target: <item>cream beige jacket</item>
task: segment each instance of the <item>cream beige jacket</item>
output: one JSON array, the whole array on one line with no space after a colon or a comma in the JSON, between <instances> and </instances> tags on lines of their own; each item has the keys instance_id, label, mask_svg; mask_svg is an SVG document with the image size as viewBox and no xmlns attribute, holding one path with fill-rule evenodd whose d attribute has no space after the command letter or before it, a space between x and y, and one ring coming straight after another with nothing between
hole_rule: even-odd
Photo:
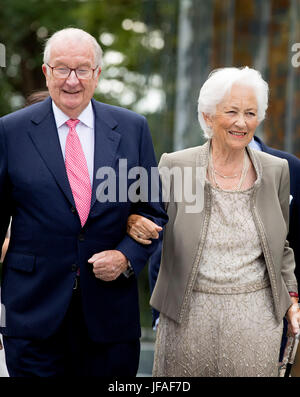
<instances>
[{"instance_id":1,"label":"cream beige jacket","mask_svg":"<svg viewBox=\"0 0 300 397\"><path fill-rule=\"evenodd\" d=\"M194 283L196 278L206 237L211 209L211 190L210 185L205 183L205 178L208 160L210 140L203 145L168 154L163 154L159 164L160 171L165 167L169 169L182 169L186 167L192 169L194 173L191 181L194 193L199 182L204 189L203 197L204 201L203 210L195 213L186 210L191 203L186 201L182 193L183 200L179 201L174 195L179 194L173 190L179 187L171 177L169 202L166 203L169 221L164 230L162 257L158 278L150 302L153 307L179 323L183 320L188 308ZM247 149L257 174L251 198L251 209L259 236L270 280L274 301L276 317L279 323L292 303L288 291L297 291L297 283L294 273L295 264L293 251L289 246L286 238L288 230L289 206L289 170L287 161L253 149L248 147ZM197 168L203 171L200 178L195 177Z\"/></svg>"}]
</instances>

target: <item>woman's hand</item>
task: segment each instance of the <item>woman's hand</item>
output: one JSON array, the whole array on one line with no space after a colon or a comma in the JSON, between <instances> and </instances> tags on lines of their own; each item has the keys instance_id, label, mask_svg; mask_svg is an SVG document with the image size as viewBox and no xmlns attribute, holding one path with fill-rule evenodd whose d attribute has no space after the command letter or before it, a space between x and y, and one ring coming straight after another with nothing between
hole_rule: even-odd
<instances>
[{"instance_id":1,"label":"woman's hand","mask_svg":"<svg viewBox=\"0 0 300 397\"><path fill-rule=\"evenodd\" d=\"M299 307L298 302L293 300L293 303L288 310L286 316L288 323L288 334L291 335L295 336L299 331L300 317L300 311Z\"/></svg>"},{"instance_id":2,"label":"woman's hand","mask_svg":"<svg viewBox=\"0 0 300 397\"><path fill-rule=\"evenodd\" d=\"M144 217L139 215L134 214L129 216L127 223L127 234L138 242L142 244L148 245L152 243L151 239L159 239L159 232L163 229L150 220Z\"/></svg>"}]
</instances>

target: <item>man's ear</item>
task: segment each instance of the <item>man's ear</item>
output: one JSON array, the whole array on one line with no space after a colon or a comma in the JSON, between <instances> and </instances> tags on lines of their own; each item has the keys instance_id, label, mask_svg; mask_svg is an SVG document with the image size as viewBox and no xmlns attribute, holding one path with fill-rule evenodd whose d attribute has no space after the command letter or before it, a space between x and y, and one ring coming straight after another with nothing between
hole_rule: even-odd
<instances>
[{"instance_id":1,"label":"man's ear","mask_svg":"<svg viewBox=\"0 0 300 397\"><path fill-rule=\"evenodd\" d=\"M97 72L97 73L95 77L97 80L98 81L102 70L100 66L99 65Z\"/></svg>"},{"instance_id":2,"label":"man's ear","mask_svg":"<svg viewBox=\"0 0 300 397\"><path fill-rule=\"evenodd\" d=\"M42 66L43 75L44 74L47 79L47 67L44 63Z\"/></svg>"},{"instance_id":3,"label":"man's ear","mask_svg":"<svg viewBox=\"0 0 300 397\"><path fill-rule=\"evenodd\" d=\"M47 65L43 64L42 66L42 70L46 80L46 85L48 88L48 74Z\"/></svg>"}]
</instances>

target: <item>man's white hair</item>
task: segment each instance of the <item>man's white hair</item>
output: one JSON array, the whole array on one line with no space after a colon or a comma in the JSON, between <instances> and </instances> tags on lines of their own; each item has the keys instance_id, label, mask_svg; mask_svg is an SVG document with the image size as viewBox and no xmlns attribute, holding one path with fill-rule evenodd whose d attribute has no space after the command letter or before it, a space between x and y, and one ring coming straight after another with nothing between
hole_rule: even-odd
<instances>
[{"instance_id":1,"label":"man's white hair","mask_svg":"<svg viewBox=\"0 0 300 397\"><path fill-rule=\"evenodd\" d=\"M259 71L246 66L242 68L229 67L213 70L201 88L198 100L198 120L206 138L211 138L214 132L207 126L202 113L214 115L216 111L216 106L222 101L226 94L230 92L234 84L243 85L253 88L256 96L258 108L258 120L259 122L263 120L268 106L268 96L269 90L267 82L262 77Z\"/></svg>"},{"instance_id":2,"label":"man's white hair","mask_svg":"<svg viewBox=\"0 0 300 397\"><path fill-rule=\"evenodd\" d=\"M100 45L94 37L87 32L81 29L75 28L66 28L56 32L47 40L45 44L43 61L46 65L49 63L51 54L51 49L54 42L58 40L75 40L79 42L82 41L86 41L90 42L93 46L94 50L94 60L95 64L94 67L102 66L102 56L103 52Z\"/></svg>"}]
</instances>

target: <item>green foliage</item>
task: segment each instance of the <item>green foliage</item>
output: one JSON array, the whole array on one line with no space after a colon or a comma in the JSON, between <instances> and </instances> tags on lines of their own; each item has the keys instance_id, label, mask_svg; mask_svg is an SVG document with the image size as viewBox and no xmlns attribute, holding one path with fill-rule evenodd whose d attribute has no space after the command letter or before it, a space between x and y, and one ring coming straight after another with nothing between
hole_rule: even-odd
<instances>
[{"instance_id":1,"label":"green foliage","mask_svg":"<svg viewBox=\"0 0 300 397\"><path fill-rule=\"evenodd\" d=\"M92 34L100 43L104 51L104 64L99 86L95 95L96 99L112 104L126 107L144 114L151 120L150 125L158 157L165 151L172 151L173 118L176 66L176 39L178 0L93 0L26 0L0 0L0 23L1 29L0 42L6 46L6 68L0 68L1 93L0 98L0 116L22 107L26 97L33 92L45 89L45 81L41 69L44 43L47 38L57 30L70 26L81 28Z\"/></svg>"},{"instance_id":2,"label":"green foliage","mask_svg":"<svg viewBox=\"0 0 300 397\"><path fill-rule=\"evenodd\" d=\"M0 5L0 17L1 33L0 40L6 47L6 68L1 70L1 77L0 115L4 115L7 111L11 111L22 105L25 97L33 91L45 88L44 78L41 71L43 46L44 39L49 32L57 30L67 25L76 22L71 12L74 6L78 2L71 0L67 2L57 1L42 1L30 0L25 2L21 0L11 0L4 5Z\"/></svg>"}]
</instances>

